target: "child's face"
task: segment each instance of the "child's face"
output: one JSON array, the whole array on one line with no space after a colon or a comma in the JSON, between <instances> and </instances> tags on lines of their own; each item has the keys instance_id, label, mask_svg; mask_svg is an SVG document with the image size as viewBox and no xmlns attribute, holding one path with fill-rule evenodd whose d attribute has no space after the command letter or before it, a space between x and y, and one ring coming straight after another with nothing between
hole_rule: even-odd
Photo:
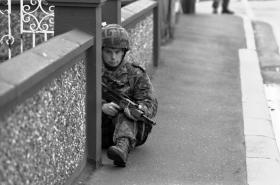
<instances>
[{"instance_id":1,"label":"child's face","mask_svg":"<svg viewBox=\"0 0 280 185\"><path fill-rule=\"evenodd\" d=\"M121 63L124 53L123 49L110 48L106 48L106 47L102 49L102 54L103 62L105 62L108 66L112 67L116 67Z\"/></svg>"}]
</instances>

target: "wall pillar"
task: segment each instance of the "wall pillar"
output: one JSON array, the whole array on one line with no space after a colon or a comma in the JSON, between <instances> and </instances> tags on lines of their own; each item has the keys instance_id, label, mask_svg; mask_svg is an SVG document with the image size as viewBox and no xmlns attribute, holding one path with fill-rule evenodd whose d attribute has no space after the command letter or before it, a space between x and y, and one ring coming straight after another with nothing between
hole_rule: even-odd
<instances>
[{"instance_id":1,"label":"wall pillar","mask_svg":"<svg viewBox=\"0 0 280 185\"><path fill-rule=\"evenodd\" d=\"M94 45L87 50L86 65L86 132L86 145L87 143L86 150L87 160L96 168L100 166L102 161L101 138L101 66L101 46L102 42L101 37L101 6L105 0L48 0L50 3L55 5L55 36L65 32L69 31L73 29L78 29L82 31L86 32L90 34L94 37Z\"/></svg>"},{"instance_id":2,"label":"wall pillar","mask_svg":"<svg viewBox=\"0 0 280 185\"><path fill-rule=\"evenodd\" d=\"M121 24L121 0L107 0L103 7L102 8L102 21L108 23L106 24L110 24L114 23L117 24Z\"/></svg>"},{"instance_id":3,"label":"wall pillar","mask_svg":"<svg viewBox=\"0 0 280 185\"><path fill-rule=\"evenodd\" d=\"M160 44L161 39L161 35L160 22L161 21L160 16L160 9L162 1L161 0L157 0L157 6L154 8L153 13L153 25L154 23L153 32L154 37L153 44L153 63L154 67L157 67L159 64L160 48L161 42Z\"/></svg>"}]
</instances>

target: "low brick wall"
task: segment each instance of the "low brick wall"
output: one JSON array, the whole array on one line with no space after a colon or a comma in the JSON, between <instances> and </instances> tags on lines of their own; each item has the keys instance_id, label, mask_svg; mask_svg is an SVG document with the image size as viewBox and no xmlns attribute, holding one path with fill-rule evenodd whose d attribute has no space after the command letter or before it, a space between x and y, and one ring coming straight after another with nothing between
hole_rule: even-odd
<instances>
[{"instance_id":1,"label":"low brick wall","mask_svg":"<svg viewBox=\"0 0 280 185\"><path fill-rule=\"evenodd\" d=\"M85 50L89 45L82 49L84 43L78 44L75 40L75 36L82 33L72 32L55 38L48 42L23 54L0 66L0 71L7 70L21 71L16 69L10 69L14 63L22 62L26 56L36 54L40 58L43 67L38 70L31 69L30 76L24 80L27 84L34 83L32 90L39 89L35 92L28 92L28 97L17 101L16 105L9 106L8 110L2 107L0 121L0 185L27 185L66 184L69 179L79 168L85 162L86 140L86 132L85 109L86 85ZM1 98L7 96L7 93L14 93L20 85L11 81L12 77L4 76L0 72L0 84L8 83L13 87L5 92L1 92ZM46 79L36 81L35 76L40 74L45 75ZM17 94L14 99L20 98ZM35 84L42 86L37 88ZM66 40L71 37L72 41ZM26 92L21 92L22 96ZM57 56L58 60L53 59ZM87 42L91 39L88 37ZM26 91L30 91L27 87ZM70 52L72 56L68 55Z\"/></svg>"},{"instance_id":2,"label":"low brick wall","mask_svg":"<svg viewBox=\"0 0 280 185\"><path fill-rule=\"evenodd\" d=\"M153 9L156 5L155 1L147 0L143 0L131 4L122 8L122 22L123 26L127 29L131 38L131 50L127 54L125 59L129 62L133 62L138 64L148 71L149 75L152 75L154 68L154 18Z\"/></svg>"},{"instance_id":3,"label":"low brick wall","mask_svg":"<svg viewBox=\"0 0 280 185\"><path fill-rule=\"evenodd\" d=\"M138 64L149 71L152 71L153 67L153 15L149 15L136 24L134 28L129 28L128 31L131 37L131 50L127 53L126 58L129 62L134 62Z\"/></svg>"},{"instance_id":4,"label":"low brick wall","mask_svg":"<svg viewBox=\"0 0 280 185\"><path fill-rule=\"evenodd\" d=\"M85 151L85 68L83 62L81 61L53 80L31 97L13 108L1 118L0 137L0 174L2 174L1 180L1 184L16 184L21 185L32 184L36 185L55 184L63 184L68 177L73 173L83 158Z\"/></svg>"}]
</instances>

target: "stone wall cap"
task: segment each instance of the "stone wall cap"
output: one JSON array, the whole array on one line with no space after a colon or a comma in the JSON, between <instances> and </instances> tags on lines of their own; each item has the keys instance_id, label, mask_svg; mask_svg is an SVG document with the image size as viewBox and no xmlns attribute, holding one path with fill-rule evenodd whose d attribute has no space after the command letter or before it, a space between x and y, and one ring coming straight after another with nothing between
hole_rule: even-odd
<instances>
[{"instance_id":1,"label":"stone wall cap","mask_svg":"<svg viewBox=\"0 0 280 185\"><path fill-rule=\"evenodd\" d=\"M77 4L101 4L107 1L105 0L48 0L48 2L53 3L62 3Z\"/></svg>"},{"instance_id":2,"label":"stone wall cap","mask_svg":"<svg viewBox=\"0 0 280 185\"><path fill-rule=\"evenodd\" d=\"M137 1L132 3L123 7L122 6L121 13L121 17L122 25L124 26L132 22L136 19L150 12L158 5L156 1L150 0L139 0Z\"/></svg>"},{"instance_id":3,"label":"stone wall cap","mask_svg":"<svg viewBox=\"0 0 280 185\"><path fill-rule=\"evenodd\" d=\"M36 85L50 77L50 75L54 73L61 68L65 66L75 58L84 53L87 49L93 45L93 37L88 34L78 30L73 30L63 34L55 37L42 44L23 53L10 59L10 60L0 64L0 85L1 89L0 94L0 109L10 100L20 98L23 93L27 92L31 89Z\"/></svg>"}]
</instances>

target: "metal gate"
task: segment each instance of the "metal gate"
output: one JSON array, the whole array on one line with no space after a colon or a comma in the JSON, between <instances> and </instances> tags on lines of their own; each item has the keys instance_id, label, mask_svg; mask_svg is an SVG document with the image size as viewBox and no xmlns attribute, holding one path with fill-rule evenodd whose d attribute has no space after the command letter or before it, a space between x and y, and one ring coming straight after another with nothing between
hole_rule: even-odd
<instances>
[{"instance_id":1,"label":"metal gate","mask_svg":"<svg viewBox=\"0 0 280 185\"><path fill-rule=\"evenodd\" d=\"M36 46L38 44L47 40L54 35L54 6L50 5L44 0L0 0L0 63L26 50Z\"/></svg>"}]
</instances>

